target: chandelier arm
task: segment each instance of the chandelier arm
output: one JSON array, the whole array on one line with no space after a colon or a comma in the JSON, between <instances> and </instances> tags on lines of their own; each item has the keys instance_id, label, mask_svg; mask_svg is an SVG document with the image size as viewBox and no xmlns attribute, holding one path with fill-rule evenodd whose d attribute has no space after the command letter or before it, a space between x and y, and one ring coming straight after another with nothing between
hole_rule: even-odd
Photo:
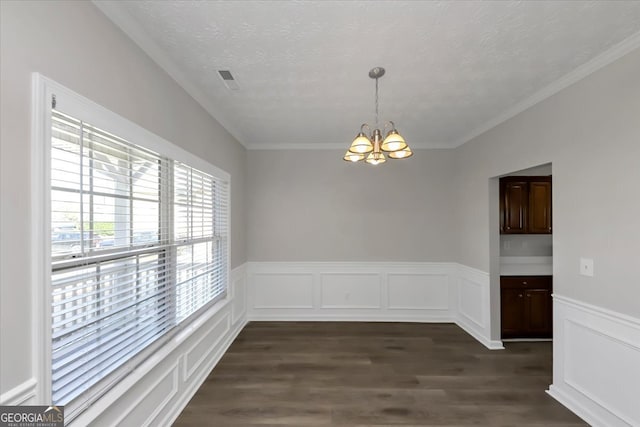
<instances>
[{"instance_id":1,"label":"chandelier arm","mask_svg":"<svg viewBox=\"0 0 640 427\"><path fill-rule=\"evenodd\" d=\"M361 126L360 131L363 133L365 126L368 130L370 134L371 133L371 129L369 125L367 123L363 123Z\"/></svg>"},{"instance_id":2,"label":"chandelier arm","mask_svg":"<svg viewBox=\"0 0 640 427\"><path fill-rule=\"evenodd\" d=\"M391 126L391 130L396 130L395 125L396 124L392 121L390 120L385 122L383 130L386 130L389 124Z\"/></svg>"}]
</instances>

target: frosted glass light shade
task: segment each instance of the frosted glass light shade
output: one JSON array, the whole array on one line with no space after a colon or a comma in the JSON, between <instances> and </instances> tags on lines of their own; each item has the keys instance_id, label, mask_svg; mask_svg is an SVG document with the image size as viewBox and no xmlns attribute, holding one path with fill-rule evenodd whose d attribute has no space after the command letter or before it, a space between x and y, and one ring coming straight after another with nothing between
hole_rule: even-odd
<instances>
[{"instance_id":1,"label":"frosted glass light shade","mask_svg":"<svg viewBox=\"0 0 640 427\"><path fill-rule=\"evenodd\" d=\"M364 133L360 132L356 137L352 143L349 149L350 152L363 154L373 152L373 145L370 140Z\"/></svg>"},{"instance_id":2,"label":"frosted glass light shade","mask_svg":"<svg viewBox=\"0 0 640 427\"><path fill-rule=\"evenodd\" d=\"M391 129L388 133L382 144L381 149L387 152L395 152L403 149L407 147L407 144L402 136L394 129Z\"/></svg>"},{"instance_id":3,"label":"frosted glass light shade","mask_svg":"<svg viewBox=\"0 0 640 427\"><path fill-rule=\"evenodd\" d=\"M406 146L404 149L393 152L388 153L389 158L396 159L402 159L407 158L412 156L413 154L409 146Z\"/></svg>"},{"instance_id":4,"label":"frosted glass light shade","mask_svg":"<svg viewBox=\"0 0 640 427\"><path fill-rule=\"evenodd\" d=\"M383 164L386 160L384 154L381 152L374 152L372 153L371 153L367 156L366 163L373 165Z\"/></svg>"},{"instance_id":5,"label":"frosted glass light shade","mask_svg":"<svg viewBox=\"0 0 640 427\"><path fill-rule=\"evenodd\" d=\"M349 151L347 151L343 158L346 161L353 162L357 162L364 159L365 158L365 154L359 153L353 153Z\"/></svg>"}]
</instances>

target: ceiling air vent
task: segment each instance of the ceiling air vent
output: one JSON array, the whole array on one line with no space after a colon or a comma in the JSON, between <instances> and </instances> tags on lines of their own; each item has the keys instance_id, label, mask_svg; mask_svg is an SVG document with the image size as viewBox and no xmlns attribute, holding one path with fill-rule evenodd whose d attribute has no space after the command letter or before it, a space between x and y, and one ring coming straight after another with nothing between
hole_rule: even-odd
<instances>
[{"instance_id":1,"label":"ceiling air vent","mask_svg":"<svg viewBox=\"0 0 640 427\"><path fill-rule=\"evenodd\" d=\"M240 89L238 84L229 70L218 70L218 72L224 83L228 89L232 90L236 90Z\"/></svg>"}]
</instances>

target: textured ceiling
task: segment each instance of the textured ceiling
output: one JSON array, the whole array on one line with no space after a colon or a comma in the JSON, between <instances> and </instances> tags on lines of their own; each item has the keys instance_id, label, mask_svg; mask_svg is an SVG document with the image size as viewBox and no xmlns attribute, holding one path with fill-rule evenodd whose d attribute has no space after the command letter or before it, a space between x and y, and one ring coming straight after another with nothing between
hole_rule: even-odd
<instances>
[{"instance_id":1,"label":"textured ceiling","mask_svg":"<svg viewBox=\"0 0 640 427\"><path fill-rule=\"evenodd\" d=\"M347 147L362 123L374 121L374 81L368 78L369 68L384 66L388 72L380 81L380 120L393 120L412 147L454 147L536 102L612 58L640 45L640 2L533 1L529 2L431 1L155 1L98 1L94 2L144 49L245 146L250 148L319 147ZM241 89L229 91L216 71L222 69L231 71Z\"/></svg>"}]
</instances>

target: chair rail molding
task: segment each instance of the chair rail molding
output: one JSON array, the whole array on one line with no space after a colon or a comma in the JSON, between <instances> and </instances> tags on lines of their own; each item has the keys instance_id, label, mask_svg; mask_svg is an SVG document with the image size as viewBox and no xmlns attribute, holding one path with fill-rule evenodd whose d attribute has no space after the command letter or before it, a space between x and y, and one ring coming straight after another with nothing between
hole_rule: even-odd
<instances>
[{"instance_id":1,"label":"chair rail molding","mask_svg":"<svg viewBox=\"0 0 640 427\"><path fill-rule=\"evenodd\" d=\"M247 267L248 285L248 320L309 321L368 321L447 322L456 323L489 349L503 349L501 341L491 341L489 337L489 277L487 273L454 263L438 262L249 262Z\"/></svg>"},{"instance_id":2,"label":"chair rail molding","mask_svg":"<svg viewBox=\"0 0 640 427\"><path fill-rule=\"evenodd\" d=\"M549 388L548 393L593 426L624 427L640 425L640 406L638 402L640 391L640 319L628 316L559 295L553 295L554 333L553 364L553 383Z\"/></svg>"},{"instance_id":3,"label":"chair rail molding","mask_svg":"<svg viewBox=\"0 0 640 427\"><path fill-rule=\"evenodd\" d=\"M37 382L36 378L31 378L0 395L0 405L7 406L30 405L34 405L35 403L37 391Z\"/></svg>"}]
</instances>

